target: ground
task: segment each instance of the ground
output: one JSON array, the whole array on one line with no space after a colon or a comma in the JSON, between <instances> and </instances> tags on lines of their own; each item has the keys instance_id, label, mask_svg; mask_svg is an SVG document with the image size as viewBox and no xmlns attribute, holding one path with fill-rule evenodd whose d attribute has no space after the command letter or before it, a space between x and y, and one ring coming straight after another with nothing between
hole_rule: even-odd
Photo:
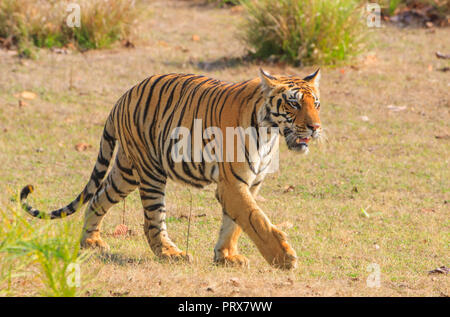
<instances>
[{"instance_id":1,"label":"ground","mask_svg":"<svg viewBox=\"0 0 450 317\"><path fill-rule=\"evenodd\" d=\"M249 270L213 266L213 249L220 225L221 209L214 197L214 186L199 190L169 183L167 201L169 234L181 249L186 249L187 218L191 208L193 216L190 230L189 249L195 259L192 265L162 263L151 253L143 234L143 215L137 192L109 211L104 223L104 236L112 251L106 255L94 255L82 268L83 276L93 277L92 281L83 280L83 295L110 296L449 296L450 285L446 274L427 274L430 270L449 264L449 159L450 83L449 72L439 71L449 63L435 58L435 51L450 53L450 29L401 29L385 24L383 28L372 30L374 42L370 52L341 67L322 67L321 96L321 117L327 138L323 144L311 144L309 156L298 156L281 143L280 170L268 176L262 188L260 205L274 223L283 228L298 255L298 268L292 272L270 268L246 235L240 239L240 250L252 261ZM152 74L174 72L197 73L232 82L255 78L260 66L273 73L306 75L315 69L240 61L246 50L236 35L242 15L230 9L196 5L183 1L152 1L148 8L150 14L136 30L141 36L133 42L137 47L64 54L41 50L37 60L21 60L11 52L0 50L0 192L0 209L9 206L12 193L30 182L38 189L31 200L38 209L47 210L62 206L73 199L87 182L96 158L103 124L115 101L129 88ZM38 281L32 277L13 281L19 295L35 295ZM126 237L113 237L114 228L122 222L124 209L124 222L132 232ZM371 267L380 267L380 287L370 287ZM34 92L38 96L19 105L17 95L24 91ZM81 224L82 212L64 220ZM92 146L83 151L76 151L75 146L81 142Z\"/></svg>"}]
</instances>

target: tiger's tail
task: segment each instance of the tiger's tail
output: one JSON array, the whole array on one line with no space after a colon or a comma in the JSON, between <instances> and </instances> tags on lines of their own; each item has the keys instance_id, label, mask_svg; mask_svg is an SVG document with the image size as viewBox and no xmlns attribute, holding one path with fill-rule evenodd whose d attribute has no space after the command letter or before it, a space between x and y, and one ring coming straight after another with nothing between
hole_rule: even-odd
<instances>
[{"instance_id":1,"label":"tiger's tail","mask_svg":"<svg viewBox=\"0 0 450 317\"><path fill-rule=\"evenodd\" d=\"M90 178L83 190L73 201L64 207L50 212L42 212L34 208L28 204L25 201L29 194L33 192L34 188L31 184L26 186L21 190L20 197L20 201L24 209L32 216L43 219L56 219L71 215L77 211L91 199L102 183L111 161L116 143L116 135L112 117L112 115L110 115L107 120L103 131L103 135L101 139L98 157Z\"/></svg>"}]
</instances>

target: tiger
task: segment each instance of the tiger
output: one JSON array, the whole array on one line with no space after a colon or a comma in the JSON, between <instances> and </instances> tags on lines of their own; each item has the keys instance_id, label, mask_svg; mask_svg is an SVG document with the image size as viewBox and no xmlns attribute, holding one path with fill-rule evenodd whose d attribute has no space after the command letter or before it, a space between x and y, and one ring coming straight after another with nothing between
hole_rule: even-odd
<instances>
[{"instance_id":1,"label":"tiger","mask_svg":"<svg viewBox=\"0 0 450 317\"><path fill-rule=\"evenodd\" d=\"M216 185L215 196L222 208L222 221L218 239L214 249L213 264L248 267L250 261L238 251L238 239L243 231L250 238L266 261L275 268L292 269L297 266L297 254L288 242L287 234L274 225L255 201L275 152L275 146L269 146L264 155L255 156L247 149L248 141L244 141L245 159L241 161L227 160L218 160L194 162L186 160L174 160L172 153L177 143L170 133L182 127L192 131L195 120L201 119L202 128L217 127L223 130L230 127L276 128L279 133L271 135L276 142L283 136L289 150L302 154L309 153L308 141L320 139L322 129L319 114L320 108L319 91L320 69L305 77L274 75L260 68L257 78L237 83L226 82L200 75L175 73L150 76L124 93L116 103L106 120L97 159L87 184L74 200L64 207L50 212L42 212L29 205L26 200L35 187L28 185L20 191L20 202L27 213L40 219L56 219L71 215L87 203L80 243L83 248L98 248L106 253L110 248L100 235L102 220L110 208L138 188L144 212L144 232L151 250L158 258L174 261L192 262L192 255L179 249L169 237L166 224L165 192L168 179L190 186L202 188L210 184Z\"/></svg>"}]
</instances>

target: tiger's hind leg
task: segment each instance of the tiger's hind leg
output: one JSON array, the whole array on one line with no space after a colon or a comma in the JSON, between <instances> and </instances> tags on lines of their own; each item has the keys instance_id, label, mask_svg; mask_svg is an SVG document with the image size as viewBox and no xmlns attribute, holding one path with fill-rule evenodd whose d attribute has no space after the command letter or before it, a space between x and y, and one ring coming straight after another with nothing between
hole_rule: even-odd
<instances>
[{"instance_id":1,"label":"tiger's hind leg","mask_svg":"<svg viewBox=\"0 0 450 317\"><path fill-rule=\"evenodd\" d=\"M154 174L151 178L160 179L159 181L147 178L148 181L142 180L139 188L144 211L144 231L151 249L154 253L154 254L162 259L174 261L181 261L192 262L192 256L181 250L172 242L168 235L165 221L166 217L165 202L165 192L166 178L161 176L156 177Z\"/></svg>"},{"instance_id":2,"label":"tiger's hind leg","mask_svg":"<svg viewBox=\"0 0 450 317\"><path fill-rule=\"evenodd\" d=\"M132 166L128 159L125 155L121 147L119 147L116 160L109 174L91 200L86 211L81 242L81 247L90 247L99 248L103 250L109 250L108 244L101 239L100 234L101 223L108 210L115 204L121 201L138 187L137 174L133 171Z\"/></svg>"}]
</instances>

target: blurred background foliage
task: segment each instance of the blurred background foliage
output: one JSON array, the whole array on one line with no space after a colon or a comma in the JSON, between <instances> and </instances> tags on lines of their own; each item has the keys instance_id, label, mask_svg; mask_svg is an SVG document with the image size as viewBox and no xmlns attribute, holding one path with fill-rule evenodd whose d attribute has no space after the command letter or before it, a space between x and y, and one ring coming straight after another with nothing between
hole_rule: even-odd
<instances>
[{"instance_id":1,"label":"blurred background foliage","mask_svg":"<svg viewBox=\"0 0 450 317\"><path fill-rule=\"evenodd\" d=\"M356 0L204 0L208 4L222 7L233 6L242 6L245 22L240 28L241 32L235 35L243 39L243 45L248 46L249 55L259 59L279 60L297 65L324 64L335 64L366 50L370 32L366 24L367 12L366 7L367 1ZM68 27L66 21L69 14L66 10L70 0L55 1L47 0L0 0L0 45L16 45L21 56L34 57L34 47L48 48L72 45L81 50L103 48L107 48L117 41L127 40L134 27L139 21L145 1L123 0L83 0L77 1L81 8L81 27ZM447 24L450 5L449 0L379 0L383 15L388 17L397 14L422 15L431 20L438 20L439 24Z\"/></svg>"}]
</instances>

